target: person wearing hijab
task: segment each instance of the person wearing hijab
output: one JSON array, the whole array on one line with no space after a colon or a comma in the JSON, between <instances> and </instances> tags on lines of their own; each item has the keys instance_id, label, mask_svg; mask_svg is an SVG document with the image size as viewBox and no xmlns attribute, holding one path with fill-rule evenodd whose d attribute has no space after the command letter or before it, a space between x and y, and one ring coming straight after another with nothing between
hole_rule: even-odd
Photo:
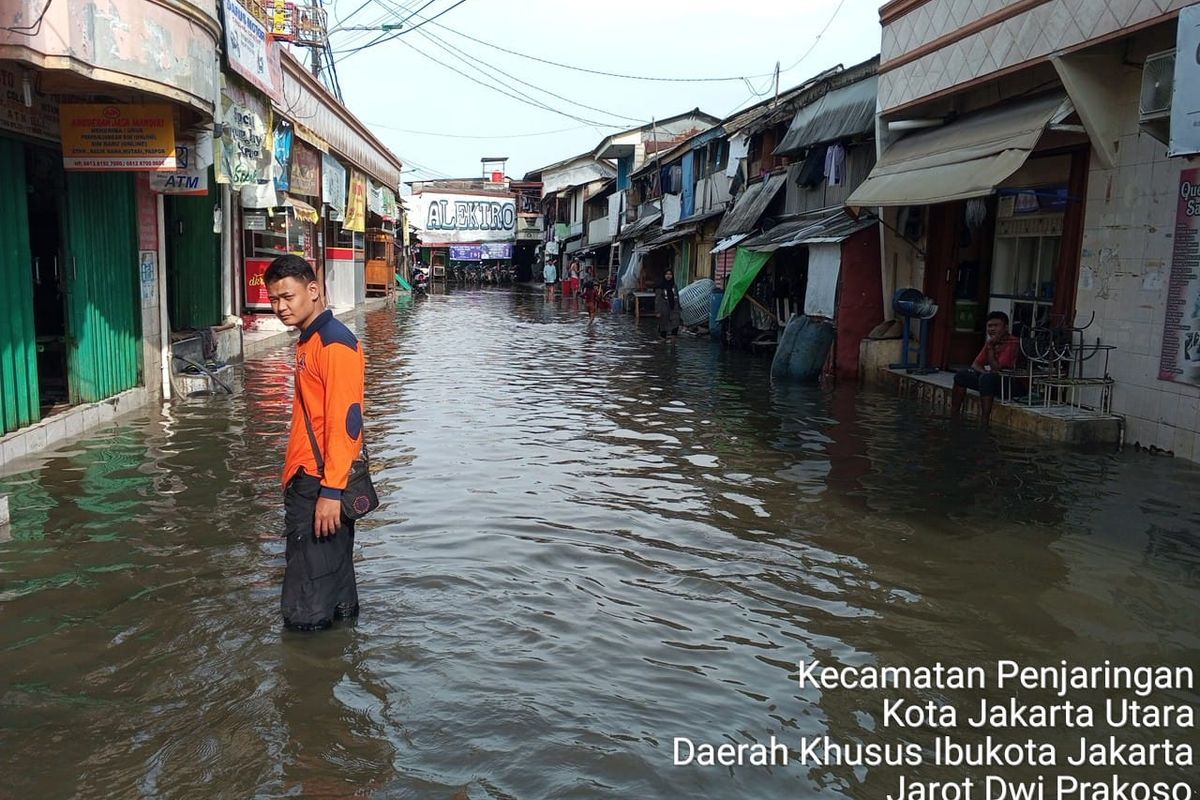
<instances>
[{"instance_id":1,"label":"person wearing hijab","mask_svg":"<svg viewBox=\"0 0 1200 800\"><path fill-rule=\"evenodd\" d=\"M680 309L678 292L674 279L673 269L667 268L662 281L656 286L655 301L655 306L658 316L658 331L660 336L665 339L669 336L677 336L680 325Z\"/></svg>"}]
</instances>

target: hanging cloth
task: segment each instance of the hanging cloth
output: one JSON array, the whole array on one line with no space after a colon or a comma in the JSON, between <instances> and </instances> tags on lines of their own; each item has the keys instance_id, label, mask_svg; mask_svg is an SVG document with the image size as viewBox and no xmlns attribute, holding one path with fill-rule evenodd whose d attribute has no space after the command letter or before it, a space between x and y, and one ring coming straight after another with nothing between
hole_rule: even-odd
<instances>
[{"instance_id":1,"label":"hanging cloth","mask_svg":"<svg viewBox=\"0 0 1200 800\"><path fill-rule=\"evenodd\" d=\"M801 187L810 189L819 186L825 174L826 148L822 146L809 147L806 157L799 170L796 177L796 183Z\"/></svg>"},{"instance_id":2,"label":"hanging cloth","mask_svg":"<svg viewBox=\"0 0 1200 800\"><path fill-rule=\"evenodd\" d=\"M830 186L842 186L845 179L845 163L846 153L844 148L839 144L834 144L829 146L825 154L825 160L824 175Z\"/></svg>"}]
</instances>

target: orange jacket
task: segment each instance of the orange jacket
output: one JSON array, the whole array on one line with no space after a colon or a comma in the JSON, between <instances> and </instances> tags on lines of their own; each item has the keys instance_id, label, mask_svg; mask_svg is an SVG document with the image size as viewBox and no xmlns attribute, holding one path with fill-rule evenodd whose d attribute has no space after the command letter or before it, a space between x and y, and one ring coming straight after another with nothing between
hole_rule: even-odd
<instances>
[{"instance_id":1,"label":"orange jacket","mask_svg":"<svg viewBox=\"0 0 1200 800\"><path fill-rule=\"evenodd\" d=\"M346 486L352 462L359 457L362 445L365 363L362 347L351 331L327 309L300 335L296 350L296 389L301 395L325 462L325 473L322 477L320 496L338 499ZM293 402L293 415L283 475L284 487L302 466L309 475L320 475L307 431L299 397Z\"/></svg>"}]
</instances>

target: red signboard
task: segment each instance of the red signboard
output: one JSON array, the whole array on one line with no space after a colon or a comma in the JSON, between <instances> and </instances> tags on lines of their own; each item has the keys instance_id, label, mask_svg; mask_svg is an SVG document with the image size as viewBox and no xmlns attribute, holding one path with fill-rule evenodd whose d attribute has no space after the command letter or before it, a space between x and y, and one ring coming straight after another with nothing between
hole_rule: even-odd
<instances>
[{"instance_id":1,"label":"red signboard","mask_svg":"<svg viewBox=\"0 0 1200 800\"><path fill-rule=\"evenodd\" d=\"M245 263L245 306L247 310L256 311L271 311L271 305L264 279L264 274L273 259L269 258L246 258Z\"/></svg>"}]
</instances>

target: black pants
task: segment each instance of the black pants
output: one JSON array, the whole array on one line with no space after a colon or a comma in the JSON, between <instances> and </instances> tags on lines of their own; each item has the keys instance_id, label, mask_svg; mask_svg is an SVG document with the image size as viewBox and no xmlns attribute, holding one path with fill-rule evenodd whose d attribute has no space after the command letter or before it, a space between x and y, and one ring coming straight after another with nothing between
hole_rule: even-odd
<instances>
[{"instance_id":1,"label":"black pants","mask_svg":"<svg viewBox=\"0 0 1200 800\"><path fill-rule=\"evenodd\" d=\"M990 372L980 372L974 369L968 368L957 372L954 379L954 385L977 390L981 397L995 397L1001 394L1002 378L998 373Z\"/></svg>"},{"instance_id":2,"label":"black pants","mask_svg":"<svg viewBox=\"0 0 1200 800\"><path fill-rule=\"evenodd\" d=\"M358 598L353 563L354 522L344 520L333 536L317 539L314 530L315 510L320 488L320 481L301 470L287 486L284 497L286 548L286 561L281 600L281 610L284 622L289 627L311 629L328 627L336 617L355 615L358 610Z\"/></svg>"}]
</instances>

